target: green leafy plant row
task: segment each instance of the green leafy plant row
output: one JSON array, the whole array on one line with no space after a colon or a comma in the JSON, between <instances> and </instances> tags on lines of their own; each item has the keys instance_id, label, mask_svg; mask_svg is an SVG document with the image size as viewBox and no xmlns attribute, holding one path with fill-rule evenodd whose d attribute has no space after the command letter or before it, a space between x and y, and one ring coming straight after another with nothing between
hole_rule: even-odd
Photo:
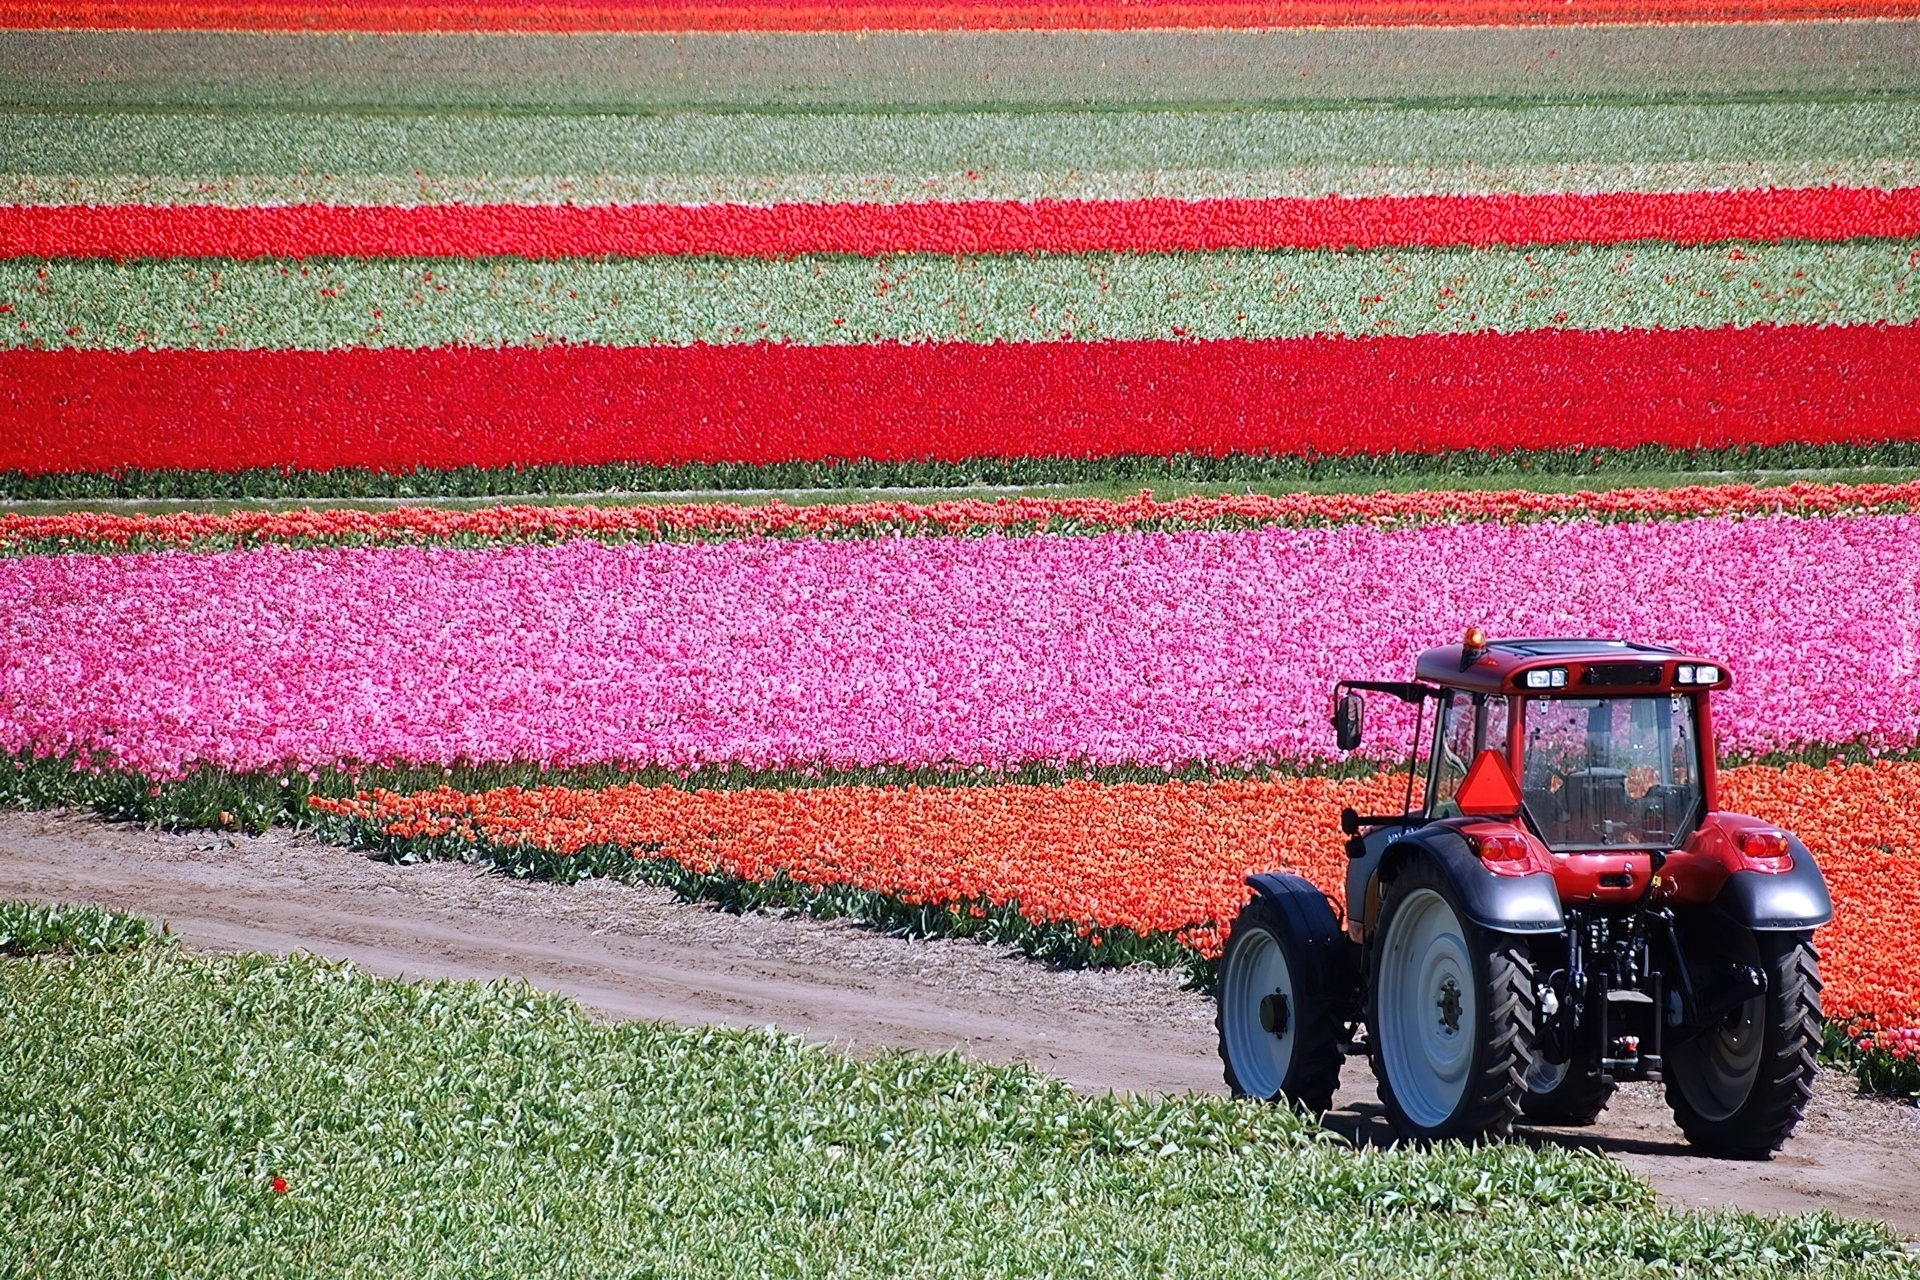
<instances>
[{"instance_id":1,"label":"green leafy plant row","mask_svg":"<svg viewBox=\"0 0 1920 1280\"><path fill-rule=\"evenodd\" d=\"M676 786L691 790L784 789L841 786L949 786L1056 785L1073 780L1150 783L1300 775L1366 777L1383 766L1361 759L1243 769L1197 764L1171 770L1153 765L1084 766L1027 765L1009 772L982 768L912 769L893 766L757 770L721 765L689 770L614 764L557 768L522 762L448 767L396 765L238 773L207 765L180 779L155 779L137 772L80 767L72 757L28 754L0 757L0 807L24 809L86 807L109 819L140 822L169 829L234 829L257 833L271 826L305 826L317 816L306 803L310 796L348 797L377 787L405 794L440 787L474 793L508 786L598 789L619 785Z\"/></svg>"},{"instance_id":2,"label":"green leafy plant row","mask_svg":"<svg viewBox=\"0 0 1920 1280\"><path fill-rule=\"evenodd\" d=\"M162 936L146 919L108 911L89 905L64 905L22 901L0 901L0 955L25 956L55 952L84 954L127 950L153 943Z\"/></svg>"},{"instance_id":3,"label":"green leafy plant row","mask_svg":"<svg viewBox=\"0 0 1920 1280\"><path fill-rule=\"evenodd\" d=\"M1603 1156L1547 1144L1354 1150L1289 1109L1216 1097L1085 1097L1035 1070L897 1051L850 1058L775 1032L600 1023L573 1004L512 983L399 983L305 957L195 957L151 947L124 954L0 962L0 1274L37 1277L570 1276L1542 1275L1908 1275L1898 1241L1884 1227L1823 1214L1764 1219L1744 1212L1684 1213L1657 1206L1647 1186Z\"/></svg>"},{"instance_id":4,"label":"green leafy plant row","mask_svg":"<svg viewBox=\"0 0 1920 1280\"><path fill-rule=\"evenodd\" d=\"M764 490L999 487L1179 481L1200 483L1291 482L1367 478L1389 481L1456 476L1576 476L1599 472L1699 472L1920 467L1920 441L1854 445L1797 444L1696 450L1646 446L1629 449L1605 449L1364 454L1332 456L1251 455L1084 458L1022 458L895 462L840 460L764 464L698 463L675 466L540 466L517 469L466 468L384 473L355 468L329 471L131 471L120 474L0 474L0 499L48 501L122 499L422 499L529 495Z\"/></svg>"}]
</instances>

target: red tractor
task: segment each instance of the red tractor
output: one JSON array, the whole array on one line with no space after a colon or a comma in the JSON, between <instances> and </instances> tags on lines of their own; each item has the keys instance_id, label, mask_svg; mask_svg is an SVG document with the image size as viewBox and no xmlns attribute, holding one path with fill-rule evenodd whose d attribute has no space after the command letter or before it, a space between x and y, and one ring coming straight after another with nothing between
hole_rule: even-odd
<instances>
[{"instance_id":1,"label":"red tractor","mask_svg":"<svg viewBox=\"0 0 1920 1280\"><path fill-rule=\"evenodd\" d=\"M1554 1126L1592 1123L1621 1080L1662 1079L1676 1120L1691 1142L1720 1153L1766 1159L1795 1129L1809 1097L1823 1027L1814 929L1833 917L1824 877L1800 840L1771 824L1719 809L1710 695L1731 683L1724 665L1661 647L1608 640L1529 639L1489 642L1476 627L1462 644L1423 652L1413 682L1343 681L1335 689L1334 729L1342 751L1360 746L1366 691L1415 706L1414 763L1430 734L1423 795L1415 805L1413 764L1402 815L1341 814L1349 858L1343 926L1329 897L1298 875L1253 875L1254 895L1233 924L1220 968L1217 1020L1227 1083L1237 1093L1329 1109L1344 1055L1367 1054L1388 1116L1400 1134L1420 1139L1503 1137L1519 1117Z\"/></svg>"}]
</instances>

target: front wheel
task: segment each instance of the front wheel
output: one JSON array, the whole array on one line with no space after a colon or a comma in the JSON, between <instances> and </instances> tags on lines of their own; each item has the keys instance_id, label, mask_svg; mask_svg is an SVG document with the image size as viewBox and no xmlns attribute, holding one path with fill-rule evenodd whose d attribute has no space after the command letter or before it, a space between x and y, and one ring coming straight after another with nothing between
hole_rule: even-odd
<instances>
[{"instance_id":1,"label":"front wheel","mask_svg":"<svg viewBox=\"0 0 1920 1280\"><path fill-rule=\"evenodd\" d=\"M1339 1044L1341 1025L1335 1021L1325 1000L1302 1000L1306 970L1297 940L1279 910L1263 896L1248 902L1233 925L1220 967L1216 1020L1226 1082L1233 1094L1270 1100L1281 1096L1315 1113L1330 1111L1343 1057Z\"/></svg>"},{"instance_id":2,"label":"front wheel","mask_svg":"<svg viewBox=\"0 0 1920 1280\"><path fill-rule=\"evenodd\" d=\"M1537 1004L1527 940L1482 929L1468 919L1448 878L1433 861L1421 857L1402 870L1387 890L1375 939L1368 1023L1373 1067L1379 1083L1379 1096L1397 1130L1418 1139L1473 1139L1508 1136L1525 1092L1524 1076L1531 1064Z\"/></svg>"},{"instance_id":3,"label":"front wheel","mask_svg":"<svg viewBox=\"0 0 1920 1280\"><path fill-rule=\"evenodd\" d=\"M1691 1143L1738 1158L1767 1159L1792 1135L1810 1098L1823 1031L1818 960L1810 932L1758 932L1729 924L1714 932L1705 955L1688 954L1689 964L1750 964L1762 969L1767 979L1767 992L1746 999L1699 1036L1668 1046L1666 1095L1676 1120Z\"/></svg>"}]
</instances>

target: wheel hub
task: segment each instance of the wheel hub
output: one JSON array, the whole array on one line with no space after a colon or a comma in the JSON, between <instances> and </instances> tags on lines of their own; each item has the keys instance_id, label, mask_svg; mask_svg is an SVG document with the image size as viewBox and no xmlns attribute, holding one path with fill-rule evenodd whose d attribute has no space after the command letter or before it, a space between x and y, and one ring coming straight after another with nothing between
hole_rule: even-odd
<instances>
[{"instance_id":1,"label":"wheel hub","mask_svg":"<svg viewBox=\"0 0 1920 1280\"><path fill-rule=\"evenodd\" d=\"M1443 1031L1450 1036L1459 1032L1462 1007L1461 994L1457 983L1451 975L1443 980L1440 994L1436 1002L1440 1010L1440 1021Z\"/></svg>"},{"instance_id":2,"label":"wheel hub","mask_svg":"<svg viewBox=\"0 0 1920 1280\"><path fill-rule=\"evenodd\" d=\"M1281 991L1276 991L1261 1000L1259 1007L1259 1018L1262 1029L1274 1035L1283 1037L1287 1033L1289 1022L1289 1010L1286 994Z\"/></svg>"}]
</instances>

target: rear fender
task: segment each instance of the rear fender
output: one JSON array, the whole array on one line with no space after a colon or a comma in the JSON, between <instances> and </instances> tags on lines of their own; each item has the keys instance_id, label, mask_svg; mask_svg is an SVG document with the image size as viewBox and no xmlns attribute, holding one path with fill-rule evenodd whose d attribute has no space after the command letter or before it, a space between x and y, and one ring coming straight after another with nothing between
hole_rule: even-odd
<instances>
[{"instance_id":1,"label":"rear fender","mask_svg":"<svg viewBox=\"0 0 1920 1280\"><path fill-rule=\"evenodd\" d=\"M1340 1015L1349 1020L1357 1018L1361 992L1360 947L1345 935L1326 895L1310 881L1293 874L1276 872L1249 876L1246 883L1278 910L1297 946L1298 955L1307 971L1298 979L1300 992L1308 998L1350 1006Z\"/></svg>"},{"instance_id":2,"label":"rear fender","mask_svg":"<svg viewBox=\"0 0 1920 1280\"><path fill-rule=\"evenodd\" d=\"M1356 943L1364 943L1367 927L1378 910L1377 874L1382 857L1389 846L1405 835L1409 828L1405 823L1374 828L1349 840L1347 844L1348 862L1346 877L1346 907L1348 936Z\"/></svg>"},{"instance_id":3,"label":"rear fender","mask_svg":"<svg viewBox=\"0 0 1920 1280\"><path fill-rule=\"evenodd\" d=\"M1560 932L1566 927L1554 875L1544 872L1517 876L1497 874L1487 869L1461 834L1444 825L1430 825L1405 835L1388 847L1380 860L1379 877L1383 889L1406 864L1424 854L1438 866L1449 881L1463 910L1475 924L1495 932L1527 934Z\"/></svg>"},{"instance_id":4,"label":"rear fender","mask_svg":"<svg viewBox=\"0 0 1920 1280\"><path fill-rule=\"evenodd\" d=\"M1798 838L1788 835L1792 866L1784 872L1741 870L1731 873L1714 904L1731 918L1755 931L1805 931L1831 922L1835 913L1827 884L1812 855Z\"/></svg>"}]
</instances>

